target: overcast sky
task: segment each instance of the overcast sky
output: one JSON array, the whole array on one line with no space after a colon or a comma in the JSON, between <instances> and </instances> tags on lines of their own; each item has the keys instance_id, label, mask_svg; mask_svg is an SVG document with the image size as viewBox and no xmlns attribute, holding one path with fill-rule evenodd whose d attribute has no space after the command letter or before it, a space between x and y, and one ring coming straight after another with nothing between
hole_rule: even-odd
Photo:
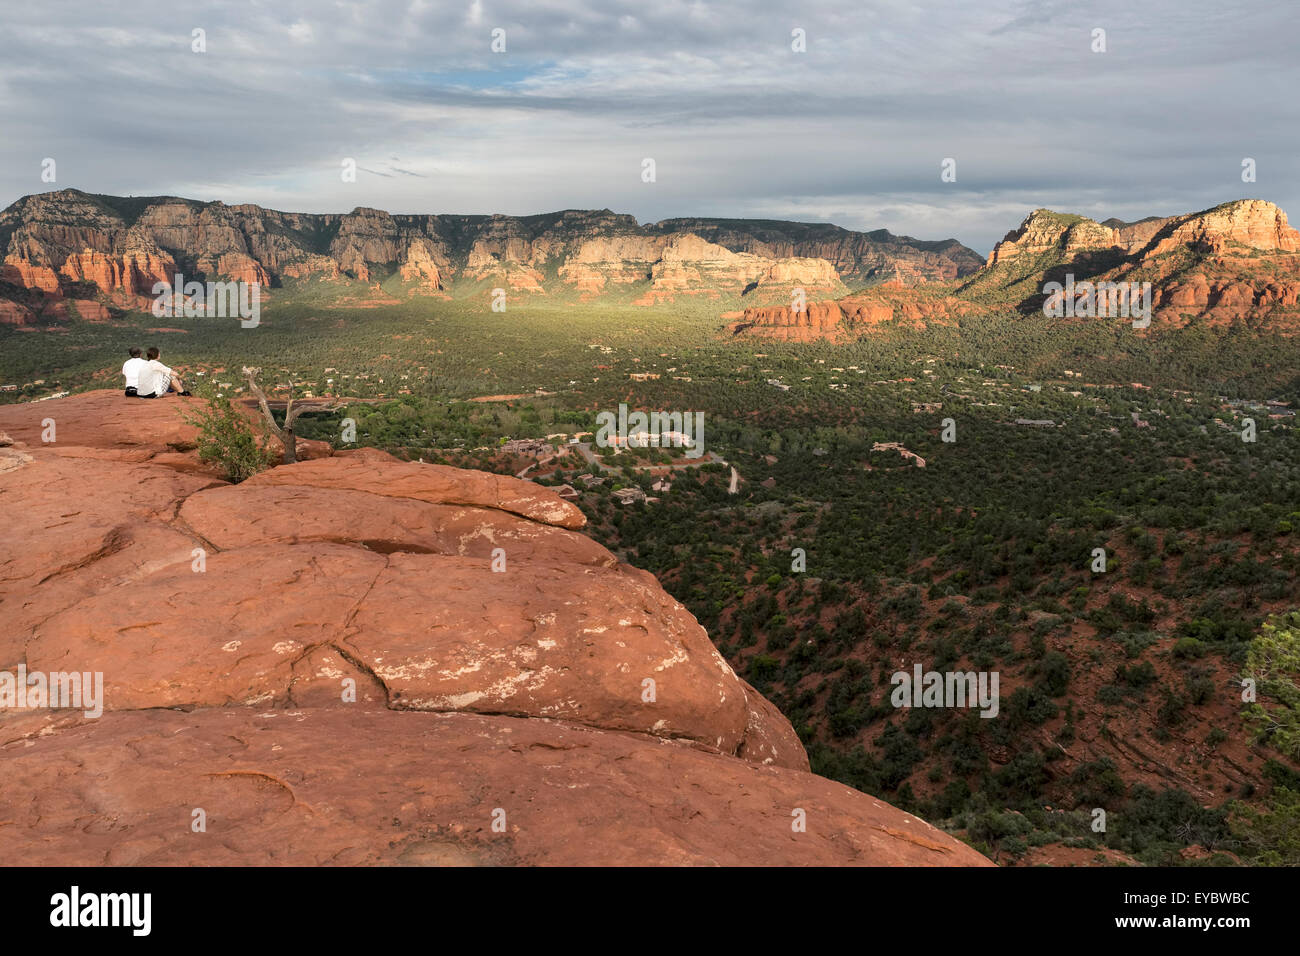
<instances>
[{"instance_id":1,"label":"overcast sky","mask_svg":"<svg viewBox=\"0 0 1300 956\"><path fill-rule=\"evenodd\" d=\"M646 221L689 215L795 219L962 241L983 253L1036 206L1123 219L1188 212L1242 196L1272 199L1299 219L1300 5L1294 1L1048 0L777 2L653 0L369 0L365 2L238 2L6 0L0 17L0 207L25 194L70 186L98 193L183 196L309 212L340 212L364 205L398 212L530 214L566 208L611 208ZM943 159L956 160L956 182L940 182ZM56 160L56 184L40 180L45 157ZM1257 183L1241 181L1246 156L1257 162ZM341 181L341 162L357 161L356 182ZM1106 53L1092 52L1094 29L1105 29ZM655 160L656 182L642 182L643 159ZM192 52L194 29L205 30L206 53ZM792 50L794 29L806 31L806 53ZM505 53L490 49L497 28L504 30Z\"/></svg>"}]
</instances>

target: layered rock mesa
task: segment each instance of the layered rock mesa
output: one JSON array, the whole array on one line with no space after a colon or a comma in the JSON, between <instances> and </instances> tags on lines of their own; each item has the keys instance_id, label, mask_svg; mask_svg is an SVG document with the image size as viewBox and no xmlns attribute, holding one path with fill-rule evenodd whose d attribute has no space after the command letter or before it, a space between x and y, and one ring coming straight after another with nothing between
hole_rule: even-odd
<instances>
[{"instance_id":1,"label":"layered rock mesa","mask_svg":"<svg viewBox=\"0 0 1300 956\"><path fill-rule=\"evenodd\" d=\"M345 214L300 214L170 197L113 197L66 189L24 197L0 213L0 321L16 323L69 317L105 318L102 308L147 306L154 285L179 273L196 280L233 279L273 286L292 280L375 282L395 277L408 294L447 295L500 287L513 292L588 299L617 294L646 305L682 296L788 298L791 288L804 287L808 295L833 296L849 291L843 281L860 284L891 279L910 282L961 276L979 266L979 256L954 241L924 242L879 231L860 234L828 225L736 220L675 220L642 227L631 215L573 210L534 216L396 215L362 207Z\"/></svg>"},{"instance_id":2,"label":"layered rock mesa","mask_svg":"<svg viewBox=\"0 0 1300 956\"><path fill-rule=\"evenodd\" d=\"M1288 223L1286 213L1271 202L1246 198L1194 213L1166 218L1152 217L1131 223L1113 219L1104 222L1037 209L995 246L984 269L964 283L957 294L966 298L1001 302L1025 312L1042 308L1044 284L1073 276L1075 282L1152 283L1153 323L1177 328L1194 322L1210 325L1240 325L1291 332L1300 320L1300 233Z\"/></svg>"},{"instance_id":3,"label":"layered rock mesa","mask_svg":"<svg viewBox=\"0 0 1300 956\"><path fill-rule=\"evenodd\" d=\"M843 864L986 865L988 861L959 841L880 801L809 773L803 748L786 718L731 670L695 619L647 573L628 566L581 533L583 514L548 490L520 479L400 461L371 450L275 468L235 486L206 475L193 456L194 433L177 415L191 400L133 402L103 391L0 409L0 427L14 442L0 451L0 500L7 531L0 539L0 671L103 674L102 717L78 709L0 709L0 846L7 859L49 864ZM53 444L40 440L49 418L57 424Z\"/></svg>"},{"instance_id":4,"label":"layered rock mesa","mask_svg":"<svg viewBox=\"0 0 1300 956\"><path fill-rule=\"evenodd\" d=\"M853 232L831 224L753 220L693 218L675 218L656 223L653 228L662 232L688 232L737 252L745 252L769 258L799 257L821 259L829 262L846 283L857 286L891 282L908 286L959 279L977 271L985 261L978 254L954 240L925 241L906 236L896 236L884 229L867 232Z\"/></svg>"},{"instance_id":5,"label":"layered rock mesa","mask_svg":"<svg viewBox=\"0 0 1300 956\"><path fill-rule=\"evenodd\" d=\"M939 291L905 287L891 282L835 300L807 302L802 309L789 305L746 308L725 326L724 335L758 337L779 341L802 342L825 340L836 342L849 341L886 323L913 328L924 328L933 323L950 324L961 316L978 310L975 305Z\"/></svg>"},{"instance_id":6,"label":"layered rock mesa","mask_svg":"<svg viewBox=\"0 0 1300 956\"><path fill-rule=\"evenodd\" d=\"M1182 327L1193 323L1289 333L1300 331L1300 235L1279 207L1263 200L1237 200L1198 213L1128 223L1114 219L1103 222L1045 209L1034 210L994 248L983 267L962 281L943 287L914 287L899 292L884 284L834 301L811 302L807 309L748 307L727 328L727 332L790 340L848 339L887 322L918 324L949 322L972 312L1035 312L1043 307L1046 282L1078 282L1151 283L1153 327Z\"/></svg>"}]
</instances>

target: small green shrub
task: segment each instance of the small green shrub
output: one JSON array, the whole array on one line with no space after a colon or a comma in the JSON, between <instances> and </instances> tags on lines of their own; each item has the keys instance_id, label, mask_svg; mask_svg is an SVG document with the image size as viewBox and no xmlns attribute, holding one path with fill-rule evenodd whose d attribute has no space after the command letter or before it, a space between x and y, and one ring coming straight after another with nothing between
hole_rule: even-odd
<instances>
[{"instance_id":1,"label":"small green shrub","mask_svg":"<svg viewBox=\"0 0 1300 956\"><path fill-rule=\"evenodd\" d=\"M198 429L197 446L200 460L217 464L229 480L238 483L275 464L276 456L267 449L262 437L255 433L248 421L227 398L209 399L207 408L185 416L185 420Z\"/></svg>"}]
</instances>

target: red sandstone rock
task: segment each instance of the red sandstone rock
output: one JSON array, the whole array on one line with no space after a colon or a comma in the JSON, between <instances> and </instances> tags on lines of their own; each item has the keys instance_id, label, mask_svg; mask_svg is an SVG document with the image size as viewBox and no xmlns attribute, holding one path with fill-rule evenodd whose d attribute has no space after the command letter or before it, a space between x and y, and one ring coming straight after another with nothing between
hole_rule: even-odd
<instances>
[{"instance_id":1,"label":"red sandstone rock","mask_svg":"<svg viewBox=\"0 0 1300 956\"><path fill-rule=\"evenodd\" d=\"M279 485L300 485L371 492L375 494L441 503L495 508L524 516L533 520L568 528L581 528L587 520L580 510L547 488L520 479L422 463L360 459L350 457L338 460L302 462L256 475L245 484L252 486Z\"/></svg>"},{"instance_id":2,"label":"red sandstone rock","mask_svg":"<svg viewBox=\"0 0 1300 956\"><path fill-rule=\"evenodd\" d=\"M1142 256L1148 258L1189 246L1224 251L1233 242L1258 251L1300 252L1300 232L1289 225L1285 212L1272 203L1260 200L1240 200L1186 216L1165 220L1165 225L1155 233L1155 244L1141 251Z\"/></svg>"},{"instance_id":3,"label":"red sandstone rock","mask_svg":"<svg viewBox=\"0 0 1300 956\"><path fill-rule=\"evenodd\" d=\"M0 406L0 425L17 439L34 446L42 444L43 419L54 418L56 445L107 448L150 448L158 451L194 449L198 430L182 421L181 411L196 411L205 406L201 399L173 395L153 400L127 399L120 390L97 390L78 394L52 402L28 403Z\"/></svg>"},{"instance_id":4,"label":"red sandstone rock","mask_svg":"<svg viewBox=\"0 0 1300 956\"><path fill-rule=\"evenodd\" d=\"M200 543L169 526L179 500L213 483L208 477L184 475L167 468L142 463L63 457L38 444L27 451L34 460L20 468L0 474L0 511L5 517L5 533L0 544L0 605L6 625L0 629L0 668L17 663L36 623L87 596L174 563L191 561L190 550ZM39 403L47 408L57 401Z\"/></svg>"},{"instance_id":5,"label":"red sandstone rock","mask_svg":"<svg viewBox=\"0 0 1300 956\"><path fill-rule=\"evenodd\" d=\"M24 717L3 726L1 797L9 807L3 839L11 857L61 865L542 865L554 866L741 865L991 865L984 857L952 837L875 799L805 772L757 765L645 735L607 732L560 721L490 716L393 712L358 703L350 709L151 711L111 713L98 720ZM206 813L206 833L190 831L195 807ZM794 832L792 822L798 809L806 816L806 832ZM504 816L504 833L491 826Z\"/></svg>"},{"instance_id":6,"label":"red sandstone rock","mask_svg":"<svg viewBox=\"0 0 1300 956\"><path fill-rule=\"evenodd\" d=\"M103 672L105 715L95 720L74 712L0 712L0 804L13 808L0 834L15 858L38 850L44 863L258 863L829 864L988 865L981 855L905 813L807 772L807 757L788 721L729 668L693 617L647 573L616 563L606 550L565 527L575 517L539 486L485 474L401 463L373 450L279 468L233 487L162 464L187 455L139 442L103 393L0 409L3 426L28 436L36 414L69 426L82 444L3 449L13 466L0 472L0 503L12 533L0 539L0 667ZM180 404L127 402L172 437ZM209 814L206 836L188 828L195 806ZM505 569L494 572L491 547L505 549ZM506 832L490 829L495 809L506 812ZM806 833L791 828L796 812L807 814ZM110 427L93 429L96 409Z\"/></svg>"},{"instance_id":7,"label":"red sandstone rock","mask_svg":"<svg viewBox=\"0 0 1300 956\"><path fill-rule=\"evenodd\" d=\"M770 702L742 679L741 684L747 695L749 708L745 734L737 755L748 761L798 769L808 769L807 757L802 744L789 720Z\"/></svg>"},{"instance_id":8,"label":"red sandstone rock","mask_svg":"<svg viewBox=\"0 0 1300 956\"><path fill-rule=\"evenodd\" d=\"M99 322L106 321L112 317L109 311L102 303L93 300L81 299L69 299L69 304L76 312L79 318L85 321Z\"/></svg>"},{"instance_id":9,"label":"red sandstone rock","mask_svg":"<svg viewBox=\"0 0 1300 956\"><path fill-rule=\"evenodd\" d=\"M1031 213L1016 230L1011 231L993 249L986 264L988 268L1024 257L1029 258L1051 252L1069 255L1087 251L1108 249L1121 243L1116 230L1086 218L1079 217L1067 218L1046 209L1038 209Z\"/></svg>"},{"instance_id":10,"label":"red sandstone rock","mask_svg":"<svg viewBox=\"0 0 1300 956\"><path fill-rule=\"evenodd\" d=\"M951 297L917 298L912 289L897 285L881 286L834 301L809 303L799 312L788 306L747 308L740 319L729 324L726 328L731 335L742 334L784 341L807 342L819 340L843 341L883 323L900 320L922 327L928 322L949 322L974 310L971 304Z\"/></svg>"},{"instance_id":11,"label":"red sandstone rock","mask_svg":"<svg viewBox=\"0 0 1300 956\"><path fill-rule=\"evenodd\" d=\"M1238 200L1193 214L1126 224L1112 219L1108 225L1038 209L994 249L987 267L962 287L962 292L987 297L1002 293L1023 295L1026 280L1041 288L1048 266L1062 266L1079 281L1110 282L1150 281L1153 286L1152 306L1158 324L1179 327L1193 321L1220 326L1246 323L1253 329L1295 333L1297 316L1290 310L1300 296L1300 282L1275 277L1294 275L1300 267L1300 233L1288 224L1286 214L1272 203L1257 200ZM1007 307L1037 307L1037 297L1007 302ZM1191 256L1196 271L1188 268Z\"/></svg>"},{"instance_id":12,"label":"red sandstone rock","mask_svg":"<svg viewBox=\"0 0 1300 956\"><path fill-rule=\"evenodd\" d=\"M29 325L33 318L32 312L27 308L19 303L6 299L0 299L0 324L5 324L19 326Z\"/></svg>"},{"instance_id":13,"label":"red sandstone rock","mask_svg":"<svg viewBox=\"0 0 1300 956\"><path fill-rule=\"evenodd\" d=\"M121 261L106 253L89 249L69 255L60 268L60 274L74 281L92 282L102 292L110 294L122 289L123 270Z\"/></svg>"},{"instance_id":14,"label":"red sandstone rock","mask_svg":"<svg viewBox=\"0 0 1300 956\"><path fill-rule=\"evenodd\" d=\"M440 265L436 258L438 251L430 242L413 242L407 251L407 258L399 270L402 280L416 283L417 290L427 293L439 293L445 288L442 270L448 266L445 261Z\"/></svg>"},{"instance_id":15,"label":"red sandstone rock","mask_svg":"<svg viewBox=\"0 0 1300 956\"><path fill-rule=\"evenodd\" d=\"M263 266L244 251L212 253L200 259L197 263L197 267L203 274L214 276L226 281L244 282L250 285L256 284L268 290L272 281Z\"/></svg>"},{"instance_id":16,"label":"red sandstone rock","mask_svg":"<svg viewBox=\"0 0 1300 956\"><path fill-rule=\"evenodd\" d=\"M618 563L608 550L581 534L490 508L435 504L426 501L353 490L245 482L239 485L217 488L188 497L179 513L188 526L223 550L268 542L357 541L382 554L398 550L470 557L490 562L495 549L502 549L506 561L545 559L558 562L609 567Z\"/></svg>"},{"instance_id":17,"label":"red sandstone rock","mask_svg":"<svg viewBox=\"0 0 1300 956\"><path fill-rule=\"evenodd\" d=\"M105 673L107 710L124 710L176 706L287 705L294 664L306 651L338 641L344 633L350 613L385 565L385 557L342 545L317 543L310 547L266 546L209 554L203 572L195 572L186 548L183 561L149 575L148 585L102 591L40 623L25 650L28 668L47 672L72 669Z\"/></svg>"},{"instance_id":18,"label":"red sandstone rock","mask_svg":"<svg viewBox=\"0 0 1300 956\"><path fill-rule=\"evenodd\" d=\"M747 693L692 616L662 591L654 577L629 567L600 568L521 561L496 574L485 561L399 553L394 555L351 622L358 632L346 641L392 691L394 704L410 709L455 710L557 717L597 726L699 740L729 754L743 743L748 722ZM429 607L430 580L439 582ZM493 604L485 606L483 594L493 593Z\"/></svg>"},{"instance_id":19,"label":"red sandstone rock","mask_svg":"<svg viewBox=\"0 0 1300 956\"><path fill-rule=\"evenodd\" d=\"M12 256L7 258L0 268L0 279L25 288L34 289L49 293L59 293L58 277L52 267L32 263L22 258Z\"/></svg>"}]
</instances>

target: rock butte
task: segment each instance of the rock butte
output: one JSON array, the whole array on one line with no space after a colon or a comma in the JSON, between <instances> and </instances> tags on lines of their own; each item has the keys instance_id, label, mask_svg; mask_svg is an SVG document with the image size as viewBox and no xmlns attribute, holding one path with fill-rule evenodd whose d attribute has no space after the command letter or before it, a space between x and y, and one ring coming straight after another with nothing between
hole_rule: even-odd
<instances>
[{"instance_id":1,"label":"rock butte","mask_svg":"<svg viewBox=\"0 0 1300 956\"><path fill-rule=\"evenodd\" d=\"M1 409L0 502L7 528L0 542L0 669L103 671L104 715L93 720L73 710L1 712L0 845L6 860L45 864L992 865L964 843L876 799L809 773L806 754L787 719L729 668L696 620L647 573L627 566L580 532L582 513L546 489L518 479L398 461L380 452L343 453L274 469L233 487L198 465L179 400L133 403L103 391ZM57 444L40 443L41 418L58 422ZM506 551L506 571L491 571L492 549ZM206 833L190 831L195 807L206 814ZM356 703L342 700L346 678L356 681ZM195 548L205 550L205 571L193 570ZM642 700L646 678L655 681L655 701ZM806 815L806 833L792 828L798 810Z\"/></svg>"},{"instance_id":2,"label":"rock butte","mask_svg":"<svg viewBox=\"0 0 1300 956\"><path fill-rule=\"evenodd\" d=\"M749 334L780 341L809 342L821 339L844 341L883 323L896 322L921 329L931 322L951 324L956 318L977 310L972 304L952 297L916 298L899 286L892 284L877 287L833 301L809 301L804 309L797 311L790 306L757 307L745 309L740 318L726 326L731 335Z\"/></svg>"}]
</instances>

